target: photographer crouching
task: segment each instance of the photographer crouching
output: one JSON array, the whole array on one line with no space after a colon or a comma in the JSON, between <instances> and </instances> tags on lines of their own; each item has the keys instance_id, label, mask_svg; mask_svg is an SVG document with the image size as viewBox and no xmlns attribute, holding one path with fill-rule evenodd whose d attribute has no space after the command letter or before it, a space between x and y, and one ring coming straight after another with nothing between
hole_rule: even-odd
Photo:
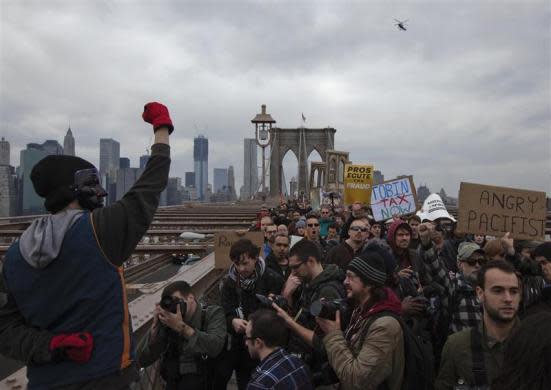
<instances>
[{"instance_id":1,"label":"photographer crouching","mask_svg":"<svg viewBox=\"0 0 551 390\"><path fill-rule=\"evenodd\" d=\"M184 281L176 281L167 286L163 291L161 301L155 307L152 327L149 332L138 347L138 361L142 367L146 367L161 359L161 376L167 382L166 389L171 390L187 389L192 390L203 390L216 388L216 384L211 380L212 376L209 371L214 369L214 358L220 354L224 347L226 340L226 326L224 312L222 308L216 305L202 306L196 299L189 284Z\"/></svg>"}]
</instances>

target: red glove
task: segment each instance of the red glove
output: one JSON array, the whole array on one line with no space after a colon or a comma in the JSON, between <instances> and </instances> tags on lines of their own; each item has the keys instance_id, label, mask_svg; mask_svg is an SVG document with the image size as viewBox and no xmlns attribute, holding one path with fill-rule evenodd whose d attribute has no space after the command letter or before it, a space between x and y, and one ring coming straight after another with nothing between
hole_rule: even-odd
<instances>
[{"instance_id":1,"label":"red glove","mask_svg":"<svg viewBox=\"0 0 551 390\"><path fill-rule=\"evenodd\" d=\"M161 127L167 127L170 135L172 133L174 128L168 111L167 107L160 103L156 102L149 102L144 107L144 111L142 115L143 119L147 122L153 125L154 131Z\"/></svg>"},{"instance_id":2,"label":"red glove","mask_svg":"<svg viewBox=\"0 0 551 390\"><path fill-rule=\"evenodd\" d=\"M87 332L81 332L83 333L62 334L54 336L51 340L49 348L52 353L53 359L55 361L60 361L68 359L80 364L88 362L90 359L93 347L93 338L91 334Z\"/></svg>"}]
</instances>

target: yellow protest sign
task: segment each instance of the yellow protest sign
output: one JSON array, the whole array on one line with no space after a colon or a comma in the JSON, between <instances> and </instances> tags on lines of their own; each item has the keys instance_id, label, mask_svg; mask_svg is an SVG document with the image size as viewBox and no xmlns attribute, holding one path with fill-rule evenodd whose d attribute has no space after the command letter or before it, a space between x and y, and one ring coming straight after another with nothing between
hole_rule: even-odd
<instances>
[{"instance_id":1,"label":"yellow protest sign","mask_svg":"<svg viewBox=\"0 0 551 390\"><path fill-rule=\"evenodd\" d=\"M373 176L373 165L345 164L344 181L344 201L347 206L355 202L360 202L369 206L371 200Z\"/></svg>"}]
</instances>

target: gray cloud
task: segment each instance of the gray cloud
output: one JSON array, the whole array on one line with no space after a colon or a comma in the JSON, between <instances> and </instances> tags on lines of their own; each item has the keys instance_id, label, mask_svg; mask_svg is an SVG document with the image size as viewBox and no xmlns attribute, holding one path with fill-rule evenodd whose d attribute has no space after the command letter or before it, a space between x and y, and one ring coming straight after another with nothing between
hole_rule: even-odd
<instances>
[{"instance_id":1,"label":"gray cloud","mask_svg":"<svg viewBox=\"0 0 551 390\"><path fill-rule=\"evenodd\" d=\"M152 138L149 127L140 120L141 106L152 99L168 104L177 129L173 138L173 177L192 169L192 137L204 132L210 140L210 168L234 165L238 184L242 181L243 138L254 136L250 120L264 102L281 127L298 127L302 111L307 117L307 127L337 127L336 148L350 151L353 162L374 164L388 177L407 173L436 190L443 186L453 195L462 180L551 191L551 99L550 6L548 2L409 2L405 5L383 2L299 2L221 1L217 2L75 1L1 1L0 72L0 133L12 143L12 162L18 164L18 151L27 143L62 138L70 122L77 141L77 153L97 164L99 137L113 137L121 142L121 154L130 157L134 166ZM408 32L400 32L393 25L393 18L410 19Z\"/></svg>"}]
</instances>

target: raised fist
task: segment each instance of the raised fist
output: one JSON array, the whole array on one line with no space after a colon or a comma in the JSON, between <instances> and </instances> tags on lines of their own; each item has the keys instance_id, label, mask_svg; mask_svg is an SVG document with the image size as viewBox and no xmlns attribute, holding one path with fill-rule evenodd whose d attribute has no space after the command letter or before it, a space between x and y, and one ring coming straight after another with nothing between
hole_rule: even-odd
<instances>
[{"instance_id":1,"label":"raised fist","mask_svg":"<svg viewBox=\"0 0 551 390\"><path fill-rule=\"evenodd\" d=\"M418 230L419 238L422 244L422 245L427 246L429 243L431 239L431 233L433 229L433 227L431 223L423 223L419 225Z\"/></svg>"},{"instance_id":2,"label":"raised fist","mask_svg":"<svg viewBox=\"0 0 551 390\"><path fill-rule=\"evenodd\" d=\"M142 115L143 120L153 125L154 131L162 127L166 127L169 131L169 135L173 132L174 128L167 107L160 103L156 102L149 102L144 107L144 111Z\"/></svg>"}]
</instances>

